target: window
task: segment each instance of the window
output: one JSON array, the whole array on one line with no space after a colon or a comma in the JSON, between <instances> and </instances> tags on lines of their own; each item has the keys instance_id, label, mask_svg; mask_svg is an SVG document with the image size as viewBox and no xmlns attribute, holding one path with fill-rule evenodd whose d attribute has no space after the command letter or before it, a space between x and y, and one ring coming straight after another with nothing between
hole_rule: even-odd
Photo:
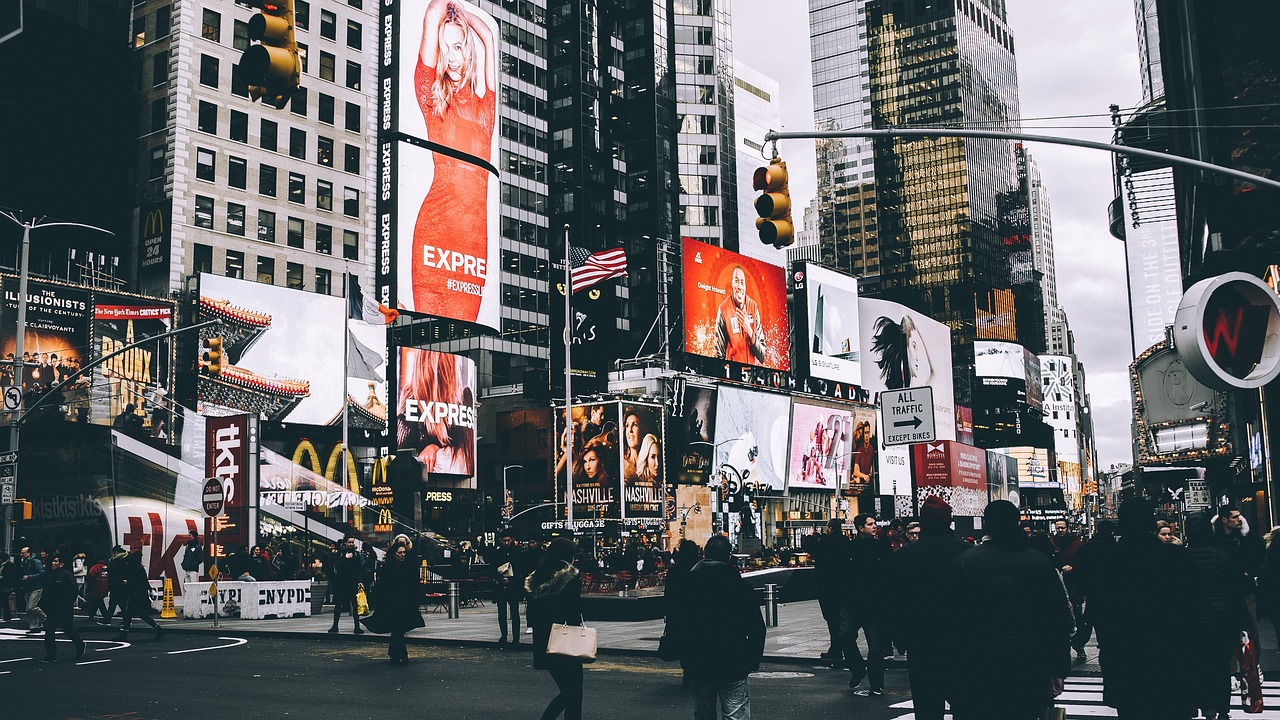
<instances>
[{"instance_id":1,"label":"window","mask_svg":"<svg viewBox=\"0 0 1280 720\"><path fill-rule=\"evenodd\" d=\"M315 232L316 246L315 248L316 252L325 254L332 255L332 240L333 230L332 226L325 224L317 223Z\"/></svg>"},{"instance_id":2,"label":"window","mask_svg":"<svg viewBox=\"0 0 1280 720\"><path fill-rule=\"evenodd\" d=\"M164 146L159 146L152 149L149 167L149 178L153 180L163 179L166 168L166 150Z\"/></svg>"},{"instance_id":3,"label":"window","mask_svg":"<svg viewBox=\"0 0 1280 720\"><path fill-rule=\"evenodd\" d=\"M321 136L317 136L317 163L323 166L329 167L333 167L333 154L334 144L333 139Z\"/></svg>"},{"instance_id":4,"label":"window","mask_svg":"<svg viewBox=\"0 0 1280 720\"><path fill-rule=\"evenodd\" d=\"M274 274L275 262L273 258L268 257L258 256L257 261L257 282L264 284L274 285Z\"/></svg>"},{"instance_id":5,"label":"window","mask_svg":"<svg viewBox=\"0 0 1280 720\"><path fill-rule=\"evenodd\" d=\"M344 200L343 211L344 215L351 217L359 217L359 190L347 186L344 190Z\"/></svg>"},{"instance_id":6,"label":"window","mask_svg":"<svg viewBox=\"0 0 1280 720\"><path fill-rule=\"evenodd\" d=\"M343 258L349 260L359 260L358 254L359 246L359 236L358 232L350 230L344 230L343 235Z\"/></svg>"},{"instance_id":7,"label":"window","mask_svg":"<svg viewBox=\"0 0 1280 720\"><path fill-rule=\"evenodd\" d=\"M345 126L347 130L358 133L361 132L361 106L355 103L347 102L345 108Z\"/></svg>"},{"instance_id":8,"label":"window","mask_svg":"<svg viewBox=\"0 0 1280 720\"><path fill-rule=\"evenodd\" d=\"M242 143L247 143L248 139L248 114L237 110L230 110L230 139Z\"/></svg>"},{"instance_id":9,"label":"window","mask_svg":"<svg viewBox=\"0 0 1280 720\"><path fill-rule=\"evenodd\" d=\"M209 229L213 229L213 198L204 196L195 196L195 223L196 227Z\"/></svg>"},{"instance_id":10,"label":"window","mask_svg":"<svg viewBox=\"0 0 1280 720\"><path fill-rule=\"evenodd\" d=\"M307 102L308 96L306 87L298 87L291 98L290 109L291 113L300 115L305 117L307 113Z\"/></svg>"},{"instance_id":11,"label":"window","mask_svg":"<svg viewBox=\"0 0 1280 720\"><path fill-rule=\"evenodd\" d=\"M260 209L258 212L258 218L257 239L260 241L274 243L276 232L276 216L274 212Z\"/></svg>"},{"instance_id":12,"label":"window","mask_svg":"<svg viewBox=\"0 0 1280 720\"><path fill-rule=\"evenodd\" d=\"M244 253L236 251L228 250L226 256L225 276L230 278L243 279L244 273Z\"/></svg>"},{"instance_id":13,"label":"window","mask_svg":"<svg viewBox=\"0 0 1280 720\"><path fill-rule=\"evenodd\" d=\"M300 204L304 203L305 185L305 178L302 174L290 172L288 178L288 201Z\"/></svg>"},{"instance_id":14,"label":"window","mask_svg":"<svg viewBox=\"0 0 1280 720\"><path fill-rule=\"evenodd\" d=\"M362 9L363 5L362 0L347 0L347 4L353 7L358 9Z\"/></svg>"},{"instance_id":15,"label":"window","mask_svg":"<svg viewBox=\"0 0 1280 720\"><path fill-rule=\"evenodd\" d=\"M219 13L207 8L203 10L202 19L202 37L207 40L216 43L220 42L220 31L221 17Z\"/></svg>"},{"instance_id":16,"label":"window","mask_svg":"<svg viewBox=\"0 0 1280 720\"><path fill-rule=\"evenodd\" d=\"M266 119L262 119L260 126L260 145L264 150L277 151L277 141L278 125L276 122Z\"/></svg>"},{"instance_id":17,"label":"window","mask_svg":"<svg viewBox=\"0 0 1280 720\"><path fill-rule=\"evenodd\" d=\"M357 50L362 50L362 27L360 23L352 20L347 20L347 34L346 43L348 47Z\"/></svg>"},{"instance_id":18,"label":"window","mask_svg":"<svg viewBox=\"0 0 1280 720\"><path fill-rule=\"evenodd\" d=\"M212 150L204 148L197 148L196 157L196 175L197 179L211 182L215 180L216 172L215 168L216 160L216 153Z\"/></svg>"},{"instance_id":19,"label":"window","mask_svg":"<svg viewBox=\"0 0 1280 720\"><path fill-rule=\"evenodd\" d=\"M197 273L212 273L212 266L213 250L212 246L201 244L195 244L193 251L193 272Z\"/></svg>"},{"instance_id":20,"label":"window","mask_svg":"<svg viewBox=\"0 0 1280 720\"><path fill-rule=\"evenodd\" d=\"M228 156L228 185L234 188L245 189L247 185L247 163L245 159L232 156Z\"/></svg>"},{"instance_id":21,"label":"window","mask_svg":"<svg viewBox=\"0 0 1280 720\"><path fill-rule=\"evenodd\" d=\"M286 284L288 288L303 290L303 267L300 263L286 262Z\"/></svg>"},{"instance_id":22,"label":"window","mask_svg":"<svg viewBox=\"0 0 1280 720\"><path fill-rule=\"evenodd\" d=\"M198 107L198 116L197 127L199 131L213 134L217 134L218 120L217 106L213 103L205 101L200 101Z\"/></svg>"},{"instance_id":23,"label":"window","mask_svg":"<svg viewBox=\"0 0 1280 720\"><path fill-rule=\"evenodd\" d=\"M325 10L321 10L320 23L320 37L331 40L336 40L336 17L333 12Z\"/></svg>"},{"instance_id":24,"label":"window","mask_svg":"<svg viewBox=\"0 0 1280 720\"><path fill-rule=\"evenodd\" d=\"M319 121L326 124L333 125L335 117L335 100L333 96L322 93L318 94L318 117Z\"/></svg>"},{"instance_id":25,"label":"window","mask_svg":"<svg viewBox=\"0 0 1280 720\"><path fill-rule=\"evenodd\" d=\"M202 54L200 62L200 84L206 86L216 88L219 86L219 59L216 57Z\"/></svg>"},{"instance_id":26,"label":"window","mask_svg":"<svg viewBox=\"0 0 1280 720\"><path fill-rule=\"evenodd\" d=\"M240 64L232 64L230 84L230 91L232 95L245 98L249 98L249 86L248 81L245 77Z\"/></svg>"},{"instance_id":27,"label":"window","mask_svg":"<svg viewBox=\"0 0 1280 720\"><path fill-rule=\"evenodd\" d=\"M247 22L236 20L233 23L233 48L237 51L242 52L248 49L250 42L248 34Z\"/></svg>"},{"instance_id":28,"label":"window","mask_svg":"<svg viewBox=\"0 0 1280 720\"><path fill-rule=\"evenodd\" d=\"M346 79L345 83L348 88L355 90L360 90L361 86L361 68L360 64L353 61L346 61Z\"/></svg>"},{"instance_id":29,"label":"window","mask_svg":"<svg viewBox=\"0 0 1280 720\"><path fill-rule=\"evenodd\" d=\"M303 220L299 218L289 217L287 223L287 242L288 246L301 249L304 245L304 239L303 235L304 229L304 224Z\"/></svg>"},{"instance_id":30,"label":"window","mask_svg":"<svg viewBox=\"0 0 1280 720\"><path fill-rule=\"evenodd\" d=\"M301 67L301 71L304 75L308 71L309 63L309 47L304 43L296 43L298 47L298 53Z\"/></svg>"},{"instance_id":31,"label":"window","mask_svg":"<svg viewBox=\"0 0 1280 720\"><path fill-rule=\"evenodd\" d=\"M227 203L226 233L241 236L245 236L245 206L237 203Z\"/></svg>"},{"instance_id":32,"label":"window","mask_svg":"<svg viewBox=\"0 0 1280 720\"><path fill-rule=\"evenodd\" d=\"M310 6L308 0L295 0L294 4L295 20L295 25L297 29L305 30L309 29L309 16Z\"/></svg>"},{"instance_id":33,"label":"window","mask_svg":"<svg viewBox=\"0 0 1280 720\"><path fill-rule=\"evenodd\" d=\"M171 27L171 7L166 5L157 9L155 16L155 34L157 38L165 37L170 33Z\"/></svg>"},{"instance_id":34,"label":"window","mask_svg":"<svg viewBox=\"0 0 1280 720\"><path fill-rule=\"evenodd\" d=\"M331 182L324 180L317 180L316 193L316 205L318 209L332 211L333 191L333 187Z\"/></svg>"},{"instance_id":35,"label":"window","mask_svg":"<svg viewBox=\"0 0 1280 720\"><path fill-rule=\"evenodd\" d=\"M327 295L332 293L332 276L330 270L317 268L316 273L316 283L315 292Z\"/></svg>"},{"instance_id":36,"label":"window","mask_svg":"<svg viewBox=\"0 0 1280 720\"><path fill-rule=\"evenodd\" d=\"M259 171L259 194L270 197L276 197L277 193L277 171L275 167L270 165L262 164Z\"/></svg>"},{"instance_id":37,"label":"window","mask_svg":"<svg viewBox=\"0 0 1280 720\"><path fill-rule=\"evenodd\" d=\"M346 144L344 148L344 171L351 173L360 173L360 148L356 145Z\"/></svg>"},{"instance_id":38,"label":"window","mask_svg":"<svg viewBox=\"0 0 1280 720\"><path fill-rule=\"evenodd\" d=\"M168 103L167 98L161 98L154 101L151 106L151 132L157 132L163 130L167 127L167 111Z\"/></svg>"},{"instance_id":39,"label":"window","mask_svg":"<svg viewBox=\"0 0 1280 720\"><path fill-rule=\"evenodd\" d=\"M333 82L335 79L336 58L333 54L321 51L320 56L319 77L323 80Z\"/></svg>"},{"instance_id":40,"label":"window","mask_svg":"<svg viewBox=\"0 0 1280 720\"><path fill-rule=\"evenodd\" d=\"M152 82L153 86L158 86L163 84L167 81L169 64L169 54L165 51L152 56Z\"/></svg>"},{"instance_id":41,"label":"window","mask_svg":"<svg viewBox=\"0 0 1280 720\"><path fill-rule=\"evenodd\" d=\"M293 157L306 160L306 131L299 128L290 128L289 154Z\"/></svg>"}]
</instances>

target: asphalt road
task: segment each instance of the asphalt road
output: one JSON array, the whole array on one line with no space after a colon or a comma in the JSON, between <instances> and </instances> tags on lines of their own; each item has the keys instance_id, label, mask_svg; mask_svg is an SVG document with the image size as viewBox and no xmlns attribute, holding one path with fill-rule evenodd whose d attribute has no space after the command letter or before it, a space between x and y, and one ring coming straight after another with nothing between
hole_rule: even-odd
<instances>
[{"instance_id":1,"label":"asphalt road","mask_svg":"<svg viewBox=\"0 0 1280 720\"><path fill-rule=\"evenodd\" d=\"M305 717L316 720L349 720L428 716L451 718L537 718L556 690L548 674L531 668L531 653L492 649L409 645L413 663L403 668L386 664L386 644L348 639L268 638L168 633L160 642L150 642L151 632L135 632L129 645L108 641L114 632L89 630L83 636L91 642L85 659L74 661L70 642L59 643L60 662L48 665L37 662L44 655L41 640L10 629L0 631L0 714L7 720L169 720ZM905 672L890 672L885 697L857 697L847 687L847 672L792 664L761 667L765 674L752 680L753 714L763 718L857 717L870 719L903 717L903 710L889 707L908 699ZM653 658L606 656L587 668L584 716L593 720L646 717L691 718L691 696L682 688L679 667Z\"/></svg>"}]
</instances>

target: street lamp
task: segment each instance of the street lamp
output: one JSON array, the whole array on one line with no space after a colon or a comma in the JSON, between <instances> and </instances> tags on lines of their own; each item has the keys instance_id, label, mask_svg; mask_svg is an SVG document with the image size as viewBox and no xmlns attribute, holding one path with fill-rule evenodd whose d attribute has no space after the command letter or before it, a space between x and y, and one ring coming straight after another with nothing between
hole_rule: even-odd
<instances>
[{"instance_id":1,"label":"street lamp","mask_svg":"<svg viewBox=\"0 0 1280 720\"><path fill-rule=\"evenodd\" d=\"M74 222L41 222L37 220L23 222L10 212L0 211L1 215L23 228L23 235L19 252L19 277L17 321L13 370L14 383L20 387L23 375L24 361L28 282L29 271L28 264L31 231L36 228L67 227L76 227L114 236L114 232L100 227ZM13 487L7 494L0 490L0 494L10 498L4 504L4 515L3 548L12 555L13 510L12 495L16 493L18 459L14 460L14 474L6 483ZM19 448L19 425L16 412L10 422L9 451L16 454Z\"/></svg>"}]
</instances>

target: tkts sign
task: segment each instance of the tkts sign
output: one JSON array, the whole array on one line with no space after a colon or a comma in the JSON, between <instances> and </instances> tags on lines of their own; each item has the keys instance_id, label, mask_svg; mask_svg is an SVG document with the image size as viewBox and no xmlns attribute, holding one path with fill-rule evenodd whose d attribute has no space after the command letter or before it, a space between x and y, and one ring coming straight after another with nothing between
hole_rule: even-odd
<instances>
[{"instance_id":1,"label":"tkts sign","mask_svg":"<svg viewBox=\"0 0 1280 720\"><path fill-rule=\"evenodd\" d=\"M222 479L226 493L224 515L210 521L218 523L219 547L215 548L209 542L206 547L220 558L225 557L233 545L246 549L251 541L252 512L258 503L251 501L250 489L256 489L257 449L257 417L250 415L206 418L205 446L206 450L205 476Z\"/></svg>"}]
</instances>

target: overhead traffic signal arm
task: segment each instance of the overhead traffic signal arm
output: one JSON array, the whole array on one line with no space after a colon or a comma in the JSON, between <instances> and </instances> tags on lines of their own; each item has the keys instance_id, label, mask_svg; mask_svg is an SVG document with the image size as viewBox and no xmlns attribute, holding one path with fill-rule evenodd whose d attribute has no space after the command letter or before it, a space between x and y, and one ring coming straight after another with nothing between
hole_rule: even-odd
<instances>
[{"instance_id":1,"label":"overhead traffic signal arm","mask_svg":"<svg viewBox=\"0 0 1280 720\"><path fill-rule=\"evenodd\" d=\"M794 243L794 228L792 222L788 178L785 162L775 156L767 167L757 168L753 176L753 189L764 192L755 202L755 208L758 216L756 225L761 241L779 248L788 247Z\"/></svg>"},{"instance_id":2,"label":"overhead traffic signal arm","mask_svg":"<svg viewBox=\"0 0 1280 720\"><path fill-rule=\"evenodd\" d=\"M240 70L248 85L251 99L262 99L264 103L283 110L300 85L301 67L300 52L294 36L294 11L293 0L259 0L257 5L259 12L250 18L248 25L248 37L257 43L246 49L241 58Z\"/></svg>"}]
</instances>

